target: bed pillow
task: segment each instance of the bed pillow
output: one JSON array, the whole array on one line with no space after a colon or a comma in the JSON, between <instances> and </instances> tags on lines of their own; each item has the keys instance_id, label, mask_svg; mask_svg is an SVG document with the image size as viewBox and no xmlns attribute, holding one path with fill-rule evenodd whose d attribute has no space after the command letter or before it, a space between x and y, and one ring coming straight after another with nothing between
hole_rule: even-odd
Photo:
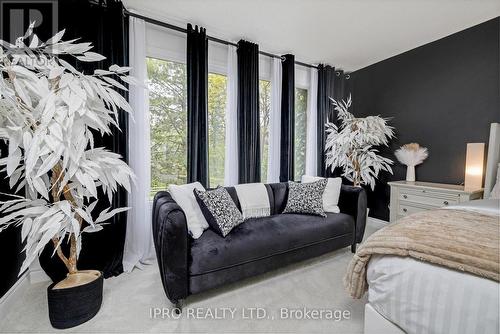
<instances>
[{"instance_id":1,"label":"bed pillow","mask_svg":"<svg viewBox=\"0 0 500 334\"><path fill-rule=\"evenodd\" d=\"M206 190L199 182L195 182L183 185L169 185L168 190L174 200L182 209L186 217L186 221L189 234L195 239L199 238L202 234L209 226L201 210L193 193L193 189Z\"/></svg>"},{"instance_id":2,"label":"bed pillow","mask_svg":"<svg viewBox=\"0 0 500 334\"><path fill-rule=\"evenodd\" d=\"M242 223L244 220L242 215L226 189L220 186L213 190L206 191L194 189L194 194L203 213L211 228L223 237L226 237L232 229Z\"/></svg>"},{"instance_id":3,"label":"bed pillow","mask_svg":"<svg viewBox=\"0 0 500 334\"><path fill-rule=\"evenodd\" d=\"M491 192L489 197L492 199L500 199L500 164L498 164L496 180L496 183Z\"/></svg>"},{"instance_id":4,"label":"bed pillow","mask_svg":"<svg viewBox=\"0 0 500 334\"><path fill-rule=\"evenodd\" d=\"M324 217L327 217L323 208L323 193L328 182L326 178L321 180L309 183L298 183L290 181L288 183L289 187L287 204L283 212L284 213L299 213L317 215Z\"/></svg>"},{"instance_id":5,"label":"bed pillow","mask_svg":"<svg viewBox=\"0 0 500 334\"><path fill-rule=\"evenodd\" d=\"M323 194L323 208L325 212L330 213L339 213L340 211L338 204L339 199L341 190L342 180L339 176L336 178L327 178L328 182L326 186L325 190ZM303 183L308 183L320 180L325 179L325 178L314 176L303 175L301 181Z\"/></svg>"}]
</instances>

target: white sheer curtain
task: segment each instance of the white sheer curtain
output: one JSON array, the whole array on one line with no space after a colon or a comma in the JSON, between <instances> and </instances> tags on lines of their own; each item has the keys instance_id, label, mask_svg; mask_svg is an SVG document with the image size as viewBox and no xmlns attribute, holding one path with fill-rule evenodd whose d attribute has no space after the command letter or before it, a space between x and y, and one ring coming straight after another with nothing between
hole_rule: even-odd
<instances>
[{"instance_id":1,"label":"white sheer curtain","mask_svg":"<svg viewBox=\"0 0 500 334\"><path fill-rule=\"evenodd\" d=\"M124 271L129 272L135 267L141 268L142 264L149 264L155 257L153 243L151 221L151 202L149 198L150 188L150 170L151 166L150 151L149 97L146 86L130 86L129 101L133 111L133 116L129 122L129 164L136 174L136 184L129 195L129 207L126 234L123 262ZM129 26L129 53L131 73L141 84L147 85L146 50L146 29L144 20L130 17Z\"/></svg>"},{"instance_id":2,"label":"white sheer curtain","mask_svg":"<svg viewBox=\"0 0 500 334\"><path fill-rule=\"evenodd\" d=\"M317 102L318 80L318 73L316 68L310 68L310 84L308 92L307 120L306 141L306 162L305 171L306 175L316 176L317 172L317 156L318 152L317 133Z\"/></svg>"},{"instance_id":3,"label":"white sheer curtain","mask_svg":"<svg viewBox=\"0 0 500 334\"><path fill-rule=\"evenodd\" d=\"M269 139L267 175L267 183L279 182L280 168L280 152L281 122L281 99L282 77L282 66L280 58L273 58L271 72L271 112L269 122Z\"/></svg>"},{"instance_id":4,"label":"white sheer curtain","mask_svg":"<svg viewBox=\"0 0 500 334\"><path fill-rule=\"evenodd\" d=\"M237 47L230 45L228 47L227 80L226 118L225 147L225 169L224 182L225 186L231 186L238 183L238 159L237 108L237 91L238 87L237 68Z\"/></svg>"}]
</instances>

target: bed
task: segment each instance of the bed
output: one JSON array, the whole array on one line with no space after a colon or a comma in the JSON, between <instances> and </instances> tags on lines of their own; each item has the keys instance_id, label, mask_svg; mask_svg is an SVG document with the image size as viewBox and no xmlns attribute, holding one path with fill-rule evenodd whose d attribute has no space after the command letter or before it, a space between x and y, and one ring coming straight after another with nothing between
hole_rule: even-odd
<instances>
[{"instance_id":1,"label":"bed","mask_svg":"<svg viewBox=\"0 0 500 334\"><path fill-rule=\"evenodd\" d=\"M499 306L500 286L497 281L405 256L381 255L373 255L366 266L366 282L368 286L368 302L365 307L365 334L438 333L499 333ZM487 199L496 181L498 168L500 161L500 123L491 124L485 179L485 199L448 207L454 209L497 217L497 221L500 227L500 199Z\"/></svg>"}]
</instances>

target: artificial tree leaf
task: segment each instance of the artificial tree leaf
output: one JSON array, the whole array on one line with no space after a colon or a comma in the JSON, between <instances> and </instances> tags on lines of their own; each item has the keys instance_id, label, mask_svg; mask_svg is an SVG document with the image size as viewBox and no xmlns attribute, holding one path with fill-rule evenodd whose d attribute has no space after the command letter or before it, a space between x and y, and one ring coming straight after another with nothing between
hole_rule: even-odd
<instances>
[{"instance_id":1,"label":"artificial tree leaf","mask_svg":"<svg viewBox=\"0 0 500 334\"><path fill-rule=\"evenodd\" d=\"M92 226L88 226L83 229L82 232L88 233L92 233L101 231L103 228L103 226L99 225L96 225Z\"/></svg>"}]
</instances>

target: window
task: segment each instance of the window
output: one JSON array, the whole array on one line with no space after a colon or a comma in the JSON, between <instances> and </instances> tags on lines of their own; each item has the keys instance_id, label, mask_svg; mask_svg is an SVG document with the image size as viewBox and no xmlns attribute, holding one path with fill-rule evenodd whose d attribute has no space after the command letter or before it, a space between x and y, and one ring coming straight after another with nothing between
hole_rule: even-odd
<instances>
[{"instance_id":1,"label":"window","mask_svg":"<svg viewBox=\"0 0 500 334\"><path fill-rule=\"evenodd\" d=\"M208 78L208 132L209 168L209 181L210 187L215 187L218 185L223 185L224 181L225 149L225 114L226 104L227 82L227 77L223 75L213 73L209 73Z\"/></svg>"},{"instance_id":2,"label":"window","mask_svg":"<svg viewBox=\"0 0 500 334\"><path fill-rule=\"evenodd\" d=\"M306 150L307 112L307 97L308 93L307 89L295 88L295 132L294 155L294 180L300 180L301 176L305 174Z\"/></svg>"},{"instance_id":3,"label":"window","mask_svg":"<svg viewBox=\"0 0 500 334\"><path fill-rule=\"evenodd\" d=\"M187 182L187 87L186 64L151 58L147 58L148 84L149 92L151 144L151 192L153 196L157 191L164 190L169 184L182 184Z\"/></svg>"},{"instance_id":4,"label":"window","mask_svg":"<svg viewBox=\"0 0 500 334\"><path fill-rule=\"evenodd\" d=\"M259 82L259 101L260 123L260 143L261 165L261 181L266 183L267 179L268 155L269 141L269 122L271 107L271 81L261 80Z\"/></svg>"}]
</instances>

